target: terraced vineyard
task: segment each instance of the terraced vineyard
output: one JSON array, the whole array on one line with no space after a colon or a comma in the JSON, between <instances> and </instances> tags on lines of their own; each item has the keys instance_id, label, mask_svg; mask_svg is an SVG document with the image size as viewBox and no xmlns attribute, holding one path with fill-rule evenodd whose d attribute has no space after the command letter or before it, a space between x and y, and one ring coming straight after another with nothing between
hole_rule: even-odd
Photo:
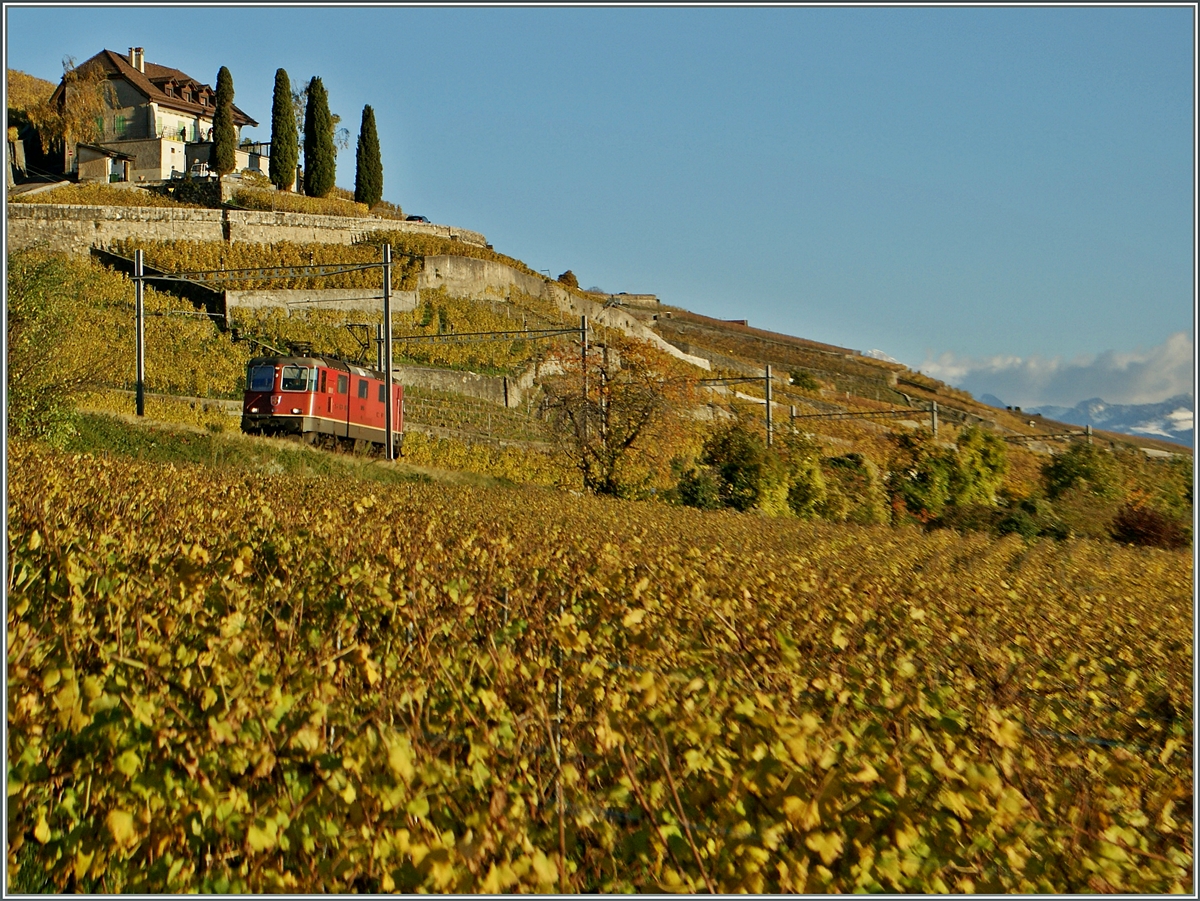
<instances>
[{"instance_id":1,"label":"terraced vineyard","mask_svg":"<svg viewBox=\"0 0 1200 901\"><path fill-rule=\"evenodd\" d=\"M818 526L558 494L274 476L59 452L23 440L9 443L8 699L9 891L566 891L1184 892L1194 889L1191 562L1187 555L1080 541L1036 542L903 529Z\"/></svg>"}]
</instances>

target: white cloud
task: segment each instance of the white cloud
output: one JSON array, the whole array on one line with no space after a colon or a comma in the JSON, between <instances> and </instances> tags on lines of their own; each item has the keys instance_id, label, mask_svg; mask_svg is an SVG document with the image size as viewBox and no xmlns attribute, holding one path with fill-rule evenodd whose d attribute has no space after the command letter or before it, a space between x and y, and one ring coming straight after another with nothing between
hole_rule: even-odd
<instances>
[{"instance_id":1,"label":"white cloud","mask_svg":"<svg viewBox=\"0 0 1200 901\"><path fill-rule=\"evenodd\" d=\"M926 360L919 369L928 375L969 391L977 397L986 393L1000 397L1006 404L1034 407L1044 405L1073 406L1083 400L1099 397L1111 404L1156 403L1177 395L1193 395L1194 349L1192 336L1184 331L1170 336L1164 343L1149 349L1129 352L1106 351L1100 354L1081 356L1069 361L1032 356L999 355L981 359L960 357L950 352Z\"/></svg>"}]
</instances>

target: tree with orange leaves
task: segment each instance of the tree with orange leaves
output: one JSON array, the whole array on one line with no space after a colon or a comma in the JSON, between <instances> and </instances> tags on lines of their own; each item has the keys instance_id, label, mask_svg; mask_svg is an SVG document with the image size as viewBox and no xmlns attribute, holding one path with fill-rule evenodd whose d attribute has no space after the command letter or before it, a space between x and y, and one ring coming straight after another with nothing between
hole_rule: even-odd
<instances>
[{"instance_id":1,"label":"tree with orange leaves","mask_svg":"<svg viewBox=\"0 0 1200 901\"><path fill-rule=\"evenodd\" d=\"M588 492L620 497L632 496L647 486L686 436L686 410L692 399L696 379L686 366L647 343L614 332L603 342L590 348L586 365L586 393L584 386L585 369L578 346L555 354L560 373L542 381L545 396L540 410L560 448L578 469Z\"/></svg>"}]
</instances>

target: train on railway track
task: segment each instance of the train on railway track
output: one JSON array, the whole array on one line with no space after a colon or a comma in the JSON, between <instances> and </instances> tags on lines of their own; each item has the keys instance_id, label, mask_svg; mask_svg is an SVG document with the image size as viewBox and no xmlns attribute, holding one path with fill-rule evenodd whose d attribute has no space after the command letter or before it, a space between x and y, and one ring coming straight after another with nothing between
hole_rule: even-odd
<instances>
[{"instance_id":1,"label":"train on railway track","mask_svg":"<svg viewBox=\"0 0 1200 901\"><path fill-rule=\"evenodd\" d=\"M240 428L246 433L279 436L294 436L307 443L334 449L365 449L386 445L385 406L387 379L383 372L325 355L258 356L249 361ZM398 453L402 445L404 430L403 386L393 383L393 446Z\"/></svg>"}]
</instances>

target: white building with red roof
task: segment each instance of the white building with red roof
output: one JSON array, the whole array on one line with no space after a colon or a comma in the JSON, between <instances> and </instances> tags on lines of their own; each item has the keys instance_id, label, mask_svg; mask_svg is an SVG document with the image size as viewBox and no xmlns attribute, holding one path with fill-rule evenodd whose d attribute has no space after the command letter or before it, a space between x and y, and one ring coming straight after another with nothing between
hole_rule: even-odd
<instances>
[{"instance_id":1,"label":"white building with red roof","mask_svg":"<svg viewBox=\"0 0 1200 901\"><path fill-rule=\"evenodd\" d=\"M130 48L126 56L106 49L80 64L79 68L99 66L106 72L111 89L109 114L105 116L104 135L81 155L95 159L97 148L111 152L109 167L101 172L89 158L82 167L80 147L66 147L65 170L85 181L101 179L115 181L158 182L193 174L206 174L215 108L215 90L176 68L146 62L143 48ZM250 169L267 172L269 143L239 145L236 170ZM234 104L233 119L239 142L242 127L259 124ZM50 102L58 103L65 88L61 81Z\"/></svg>"}]
</instances>

